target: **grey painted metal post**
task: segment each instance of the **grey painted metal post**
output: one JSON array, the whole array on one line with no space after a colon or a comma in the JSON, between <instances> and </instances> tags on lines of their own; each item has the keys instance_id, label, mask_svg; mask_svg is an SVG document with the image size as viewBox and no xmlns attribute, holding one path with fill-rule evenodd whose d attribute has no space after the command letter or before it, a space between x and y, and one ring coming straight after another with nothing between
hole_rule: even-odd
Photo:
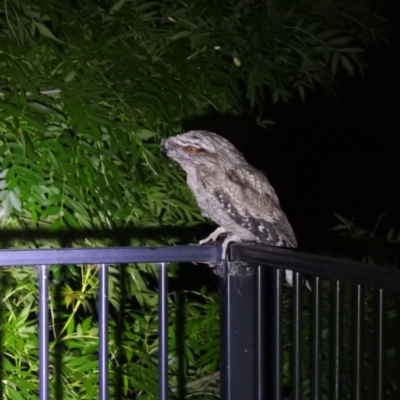
<instances>
[{"instance_id":1,"label":"grey painted metal post","mask_svg":"<svg viewBox=\"0 0 400 400\"><path fill-rule=\"evenodd\" d=\"M158 381L159 389L159 400L168 400L168 270L167 263L161 263L159 266L159 297L158 316L159 320L158 327L159 331L158 335L159 341L159 349L158 353L159 367L159 383Z\"/></svg>"},{"instance_id":2,"label":"grey painted metal post","mask_svg":"<svg viewBox=\"0 0 400 400\"><path fill-rule=\"evenodd\" d=\"M39 400L49 400L49 306L49 265L39 265L38 268L39 302Z\"/></svg>"},{"instance_id":3,"label":"grey painted metal post","mask_svg":"<svg viewBox=\"0 0 400 400\"><path fill-rule=\"evenodd\" d=\"M272 304L273 294L272 285L274 284L272 272L266 268L254 266L241 266L234 263L229 264L225 262L221 279L220 277L221 298L221 400L266 399L272 397L274 371L272 342L274 333L273 324L273 309Z\"/></svg>"},{"instance_id":4,"label":"grey painted metal post","mask_svg":"<svg viewBox=\"0 0 400 400\"><path fill-rule=\"evenodd\" d=\"M99 264L99 336L99 396L100 400L108 400L108 327L108 316L109 312L108 293L108 266L105 264Z\"/></svg>"}]
</instances>

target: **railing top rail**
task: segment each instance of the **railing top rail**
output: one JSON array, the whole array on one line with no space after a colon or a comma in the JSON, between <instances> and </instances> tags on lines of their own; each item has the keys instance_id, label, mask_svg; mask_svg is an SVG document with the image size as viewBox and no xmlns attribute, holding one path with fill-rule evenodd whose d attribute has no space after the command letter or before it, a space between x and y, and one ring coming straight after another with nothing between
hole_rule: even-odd
<instances>
[{"instance_id":1,"label":"railing top rail","mask_svg":"<svg viewBox=\"0 0 400 400\"><path fill-rule=\"evenodd\" d=\"M221 261L221 244L202 246L175 246L153 247L130 247L80 248L17 250L0 250L0 266L53 265L92 264L150 263L169 262L207 262L216 264ZM346 280L369 285L400 290L400 271L390 267L379 266L303 253L296 250L278 248L261 245L247 245L232 243L229 248L229 260L238 261L297 271L334 279Z\"/></svg>"},{"instance_id":2,"label":"railing top rail","mask_svg":"<svg viewBox=\"0 0 400 400\"><path fill-rule=\"evenodd\" d=\"M142 263L177 262L208 262L217 263L221 258L221 245L215 245L213 246L176 246L154 247L118 247L96 248L79 248L16 250L0 250L0 266L54 265L89 264L109 264Z\"/></svg>"},{"instance_id":3,"label":"railing top rail","mask_svg":"<svg viewBox=\"0 0 400 400\"><path fill-rule=\"evenodd\" d=\"M348 281L385 288L400 290L400 270L393 268L362 263L303 253L296 250L279 248L261 245L244 245L235 243L230 246L230 255L229 259L233 261L239 261L297 271L314 275Z\"/></svg>"}]
</instances>

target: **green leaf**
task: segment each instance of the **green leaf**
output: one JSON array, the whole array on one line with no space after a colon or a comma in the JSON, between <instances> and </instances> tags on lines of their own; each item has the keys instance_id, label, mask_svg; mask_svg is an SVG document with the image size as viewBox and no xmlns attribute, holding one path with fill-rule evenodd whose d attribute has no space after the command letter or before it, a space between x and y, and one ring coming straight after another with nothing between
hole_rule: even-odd
<instances>
[{"instance_id":1,"label":"green leaf","mask_svg":"<svg viewBox=\"0 0 400 400\"><path fill-rule=\"evenodd\" d=\"M173 35L168 39L171 41L173 41L178 40L184 38L188 36L193 32L185 30L180 32L179 32Z\"/></svg>"},{"instance_id":2,"label":"green leaf","mask_svg":"<svg viewBox=\"0 0 400 400\"><path fill-rule=\"evenodd\" d=\"M301 98L304 103L305 101L305 94L304 87L301 85L298 86L298 91Z\"/></svg>"},{"instance_id":3,"label":"green leaf","mask_svg":"<svg viewBox=\"0 0 400 400\"><path fill-rule=\"evenodd\" d=\"M52 216L57 215L61 215L62 211L62 208L59 206L49 206L51 207L46 207L42 212L43 215Z\"/></svg>"},{"instance_id":4,"label":"green leaf","mask_svg":"<svg viewBox=\"0 0 400 400\"><path fill-rule=\"evenodd\" d=\"M24 324L28 317L30 313L31 309L31 304L28 304L20 313L18 316L17 320L16 327L19 327Z\"/></svg>"},{"instance_id":5,"label":"green leaf","mask_svg":"<svg viewBox=\"0 0 400 400\"><path fill-rule=\"evenodd\" d=\"M329 45L333 46L340 45L342 45L341 46L346 44L355 39L353 38L355 37L340 37L328 41Z\"/></svg>"},{"instance_id":6,"label":"green leaf","mask_svg":"<svg viewBox=\"0 0 400 400\"><path fill-rule=\"evenodd\" d=\"M64 208L62 213L65 220L68 224L70 227L78 229L81 227L79 223L75 217L66 209Z\"/></svg>"},{"instance_id":7,"label":"green leaf","mask_svg":"<svg viewBox=\"0 0 400 400\"><path fill-rule=\"evenodd\" d=\"M86 216L88 215L83 205L79 204L78 202L71 198L67 196L65 196L63 200L64 200L65 204L69 207L74 211L79 214Z\"/></svg>"},{"instance_id":8,"label":"green leaf","mask_svg":"<svg viewBox=\"0 0 400 400\"><path fill-rule=\"evenodd\" d=\"M91 397L94 395L97 390L97 385L93 380L88 378L84 378L84 383L85 389L88 395Z\"/></svg>"},{"instance_id":9,"label":"green leaf","mask_svg":"<svg viewBox=\"0 0 400 400\"><path fill-rule=\"evenodd\" d=\"M36 21L33 21L33 23L39 31L43 36L51 39L59 43L63 43L63 42L56 38L50 30L43 24Z\"/></svg>"},{"instance_id":10,"label":"green leaf","mask_svg":"<svg viewBox=\"0 0 400 400\"><path fill-rule=\"evenodd\" d=\"M340 55L340 60L343 66L349 73L352 77L354 74L354 68L349 59L342 55Z\"/></svg>"},{"instance_id":11,"label":"green leaf","mask_svg":"<svg viewBox=\"0 0 400 400\"><path fill-rule=\"evenodd\" d=\"M339 33L341 31L338 29L330 29L325 31L324 31L318 34L318 38L322 40L324 40L328 39L333 36Z\"/></svg>"},{"instance_id":12,"label":"green leaf","mask_svg":"<svg viewBox=\"0 0 400 400\"><path fill-rule=\"evenodd\" d=\"M16 191L10 191L8 196L10 200L10 202L13 208L14 208L18 211L21 211L21 202L19 196L14 192Z\"/></svg>"},{"instance_id":13,"label":"green leaf","mask_svg":"<svg viewBox=\"0 0 400 400\"><path fill-rule=\"evenodd\" d=\"M136 132L136 136L141 139L144 140L146 140L155 136L156 136L156 133L151 131L147 129L140 129Z\"/></svg>"},{"instance_id":14,"label":"green leaf","mask_svg":"<svg viewBox=\"0 0 400 400\"><path fill-rule=\"evenodd\" d=\"M65 76L64 81L65 82L70 82L74 80L76 75L76 72L75 71L71 71Z\"/></svg>"},{"instance_id":15,"label":"green leaf","mask_svg":"<svg viewBox=\"0 0 400 400\"><path fill-rule=\"evenodd\" d=\"M70 336L71 336L73 332L74 334L75 328L75 322L74 318L71 318L69 321L69 322L67 326L67 335ZM67 305L67 302L66 303Z\"/></svg>"},{"instance_id":16,"label":"green leaf","mask_svg":"<svg viewBox=\"0 0 400 400\"><path fill-rule=\"evenodd\" d=\"M119 0L121 1L116 2L110 10L110 13L111 15L116 13L119 12L127 1L128 0Z\"/></svg>"},{"instance_id":17,"label":"green leaf","mask_svg":"<svg viewBox=\"0 0 400 400\"><path fill-rule=\"evenodd\" d=\"M390 241L389 242L393 240L394 235L394 231L395 231L394 227L391 227L389 231L387 232L386 237L386 241Z\"/></svg>"},{"instance_id":18,"label":"green leaf","mask_svg":"<svg viewBox=\"0 0 400 400\"><path fill-rule=\"evenodd\" d=\"M12 387L7 387L7 391L9 396L10 396L10 399L15 400L25 400L25 399L18 391L11 388Z\"/></svg>"}]
</instances>

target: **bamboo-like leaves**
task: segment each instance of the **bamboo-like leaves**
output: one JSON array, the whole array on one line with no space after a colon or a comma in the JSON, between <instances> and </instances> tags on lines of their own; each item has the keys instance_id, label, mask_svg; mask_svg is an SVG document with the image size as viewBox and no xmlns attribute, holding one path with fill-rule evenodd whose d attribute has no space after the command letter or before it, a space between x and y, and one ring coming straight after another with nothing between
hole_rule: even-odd
<instances>
[{"instance_id":1,"label":"bamboo-like leaves","mask_svg":"<svg viewBox=\"0 0 400 400\"><path fill-rule=\"evenodd\" d=\"M305 100L309 90L320 84L329 84L340 70L352 75L364 67L362 51L380 35L381 20L366 9L361 24L353 2L340 2L341 15L311 2L295 1L289 9L285 2L233 1L174 2L126 1L99 2L78 0L74 2L24 0L0 4L0 201L3 226L44 226L51 230L92 228L173 226L190 227L203 221L179 170L171 166L159 149L159 138L180 132L182 119L201 114L211 109L221 112L242 112L248 104L259 107L263 101L288 101L293 95ZM154 266L144 265L140 270L134 266L110 267L110 297L115 316L110 327L111 349L110 365L111 395L119 398L155 399L157 384L157 327L156 294L148 277L154 275ZM58 350L63 353L62 372L64 398L97 399L97 324L92 318L98 281L91 265L84 268L52 268L53 311L57 309L57 321L52 321L52 366ZM1 283L5 282L2 313L2 368L7 379L2 388L7 398L35 398L37 385L37 337L32 322L36 317L36 285L33 272L25 269L2 270ZM216 398L218 359L217 303L203 291L199 294L188 294L186 333L183 349L185 374L188 381L188 396L204 400ZM175 351L178 341L172 328L170 337L172 385L177 386L176 376L179 368ZM145 240L138 236L131 239L132 245L173 243L180 239L175 236ZM206 393L198 383L209 377L210 393ZM176 314L176 299L171 298L171 311ZM120 321L119 309L125 310L124 320ZM271 122L260 117L259 123L265 125ZM46 246L60 245L47 240ZM18 245L32 246L31 242Z\"/></svg>"}]
</instances>

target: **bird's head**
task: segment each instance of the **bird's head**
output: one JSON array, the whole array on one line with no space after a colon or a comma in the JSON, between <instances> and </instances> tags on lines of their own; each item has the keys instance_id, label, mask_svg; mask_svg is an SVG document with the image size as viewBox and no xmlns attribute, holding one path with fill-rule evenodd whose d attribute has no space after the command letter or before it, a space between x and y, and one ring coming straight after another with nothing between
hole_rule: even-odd
<instances>
[{"instance_id":1,"label":"bird's head","mask_svg":"<svg viewBox=\"0 0 400 400\"><path fill-rule=\"evenodd\" d=\"M228 162L233 155L242 157L235 147L228 141L222 137L214 133L206 131L191 131L166 139L162 141L161 146L167 156L179 163L186 172L196 169L198 166L206 164L206 165L215 164L215 167L221 166L223 162Z\"/></svg>"}]
</instances>

